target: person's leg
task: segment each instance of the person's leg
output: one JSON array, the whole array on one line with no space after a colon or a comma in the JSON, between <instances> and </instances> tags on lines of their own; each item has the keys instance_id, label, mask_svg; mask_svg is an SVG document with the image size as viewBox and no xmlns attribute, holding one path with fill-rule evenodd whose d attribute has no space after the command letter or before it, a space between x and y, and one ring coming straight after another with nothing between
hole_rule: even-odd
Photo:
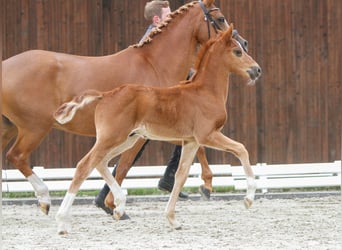
<instances>
[{"instance_id":1,"label":"person's leg","mask_svg":"<svg viewBox=\"0 0 342 250\"><path fill-rule=\"evenodd\" d=\"M171 192L173 188L175 179L175 175L178 168L180 158L182 149L182 146L178 145L177 145L174 150L173 154L168 163L163 177L159 180L158 188L161 190ZM187 199L188 195L184 192L180 192L179 197L180 198Z\"/></svg>"}]
</instances>

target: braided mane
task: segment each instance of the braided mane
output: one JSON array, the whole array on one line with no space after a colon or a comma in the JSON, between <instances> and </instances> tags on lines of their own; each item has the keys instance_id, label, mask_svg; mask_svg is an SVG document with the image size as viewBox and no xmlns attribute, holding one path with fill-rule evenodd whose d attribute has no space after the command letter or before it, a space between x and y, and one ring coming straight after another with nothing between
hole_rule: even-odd
<instances>
[{"instance_id":1,"label":"braided mane","mask_svg":"<svg viewBox=\"0 0 342 250\"><path fill-rule=\"evenodd\" d=\"M170 13L166 19L156 27L153 29L152 30L142 43L135 44L128 47L138 48L144 46L144 45L149 43L152 42L153 38L154 37L162 32L162 29L168 25L175 17L187 11L189 8L194 6L197 2L192 2L182 6L175 11Z\"/></svg>"}]
</instances>

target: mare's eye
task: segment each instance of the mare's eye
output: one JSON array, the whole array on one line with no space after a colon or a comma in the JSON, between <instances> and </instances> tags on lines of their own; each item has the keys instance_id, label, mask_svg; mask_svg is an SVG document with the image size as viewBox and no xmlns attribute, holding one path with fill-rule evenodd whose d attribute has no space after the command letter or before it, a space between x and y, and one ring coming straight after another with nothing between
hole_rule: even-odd
<instances>
[{"instance_id":1,"label":"mare's eye","mask_svg":"<svg viewBox=\"0 0 342 250\"><path fill-rule=\"evenodd\" d=\"M221 23L225 23L225 18L223 17L218 17L217 20Z\"/></svg>"},{"instance_id":2,"label":"mare's eye","mask_svg":"<svg viewBox=\"0 0 342 250\"><path fill-rule=\"evenodd\" d=\"M238 57L241 57L242 55L242 50L241 49L237 49L232 52Z\"/></svg>"}]
</instances>

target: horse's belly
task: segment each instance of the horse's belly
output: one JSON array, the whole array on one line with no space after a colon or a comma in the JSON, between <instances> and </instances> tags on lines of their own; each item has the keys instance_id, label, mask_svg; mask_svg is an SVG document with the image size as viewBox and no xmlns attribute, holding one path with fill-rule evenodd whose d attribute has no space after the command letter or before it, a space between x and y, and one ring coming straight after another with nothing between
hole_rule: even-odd
<instances>
[{"instance_id":1,"label":"horse's belly","mask_svg":"<svg viewBox=\"0 0 342 250\"><path fill-rule=\"evenodd\" d=\"M178 132L175 128L161 126L155 125L142 125L137 128L133 130L131 134L137 134L146 139L162 141L177 141L188 140L192 138L194 138L190 135Z\"/></svg>"}]
</instances>

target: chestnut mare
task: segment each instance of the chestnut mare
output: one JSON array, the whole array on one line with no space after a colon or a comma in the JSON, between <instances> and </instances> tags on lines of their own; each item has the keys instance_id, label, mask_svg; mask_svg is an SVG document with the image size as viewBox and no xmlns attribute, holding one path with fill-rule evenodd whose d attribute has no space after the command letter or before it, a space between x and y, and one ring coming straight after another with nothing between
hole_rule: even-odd
<instances>
[{"instance_id":1,"label":"chestnut mare","mask_svg":"<svg viewBox=\"0 0 342 250\"><path fill-rule=\"evenodd\" d=\"M58 226L58 232L62 234L67 233L70 223L70 210L78 189L94 168L98 170L110 188L115 197L114 219L119 219L124 213L126 198L119 185L109 171L108 163L112 158L133 146L139 138L167 141L181 141L183 146L178 170L176 174L174 186L166 208L166 216L171 226L176 229L181 228L175 217L175 206L179 193L187 178L190 166L199 147L203 146L233 153L240 160L246 174L248 187L244 205L249 209L254 199L256 186L247 151L243 145L223 135L220 131L223 127L227 118L226 101L227 103L229 85L226 80L230 72L249 79L249 83L254 83L261 74L261 68L242 48L240 44L232 37L232 25L219 36L210 40L200 51L195 67L197 71L191 80L180 83L176 86L165 88L146 86L139 84L124 85L108 92L102 92L90 90L68 102L62 105L55 113L55 118L59 123L64 124L71 122L78 109L89 110L95 110L96 143L84 158L79 161L71 184L56 215Z\"/></svg>"},{"instance_id":2,"label":"chestnut mare","mask_svg":"<svg viewBox=\"0 0 342 250\"><path fill-rule=\"evenodd\" d=\"M87 110L77 115L70 123L63 125L56 123L53 117L53 113L61 104L71 100L75 96L80 94L87 89L96 89L102 91L107 91L126 83L134 83L139 82L147 85L168 87L181 80L185 79L194 58L198 44L202 44L208 40L208 35L213 34L219 29L224 30L228 29L228 24L219 9L215 7L214 0L203 0L203 2L193 2L185 5L170 14L169 18L154 31L150 35L142 45L135 45L113 55L98 57L87 57L37 50L25 52L5 60L2 65L3 69L2 97L3 125L2 136L3 148L17 135L16 139L6 156L8 161L21 171L33 186L41 209L47 214L51 203L48 189L42 180L34 174L28 162L29 156L37 147L52 128L54 128L81 135L92 136L96 135L93 110ZM116 177L120 184L127 173L136 155L144 144L145 140L141 138L134 147L121 156ZM212 175L206 159L204 149L200 148L197 155L202 165L202 177L205 181L205 187L211 190ZM210 20L213 25L208 24Z\"/></svg>"}]
</instances>

